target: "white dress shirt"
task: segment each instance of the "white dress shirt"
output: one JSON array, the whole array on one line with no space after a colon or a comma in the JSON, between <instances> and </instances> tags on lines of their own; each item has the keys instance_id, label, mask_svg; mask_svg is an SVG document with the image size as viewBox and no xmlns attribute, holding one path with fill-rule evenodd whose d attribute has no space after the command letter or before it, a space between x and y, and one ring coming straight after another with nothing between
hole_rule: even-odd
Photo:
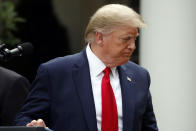
<instances>
[{"instance_id":1,"label":"white dress shirt","mask_svg":"<svg viewBox=\"0 0 196 131\"><path fill-rule=\"evenodd\" d=\"M103 71L106 67L102 61L94 54L90 48L90 44L88 44L86 50L87 57L89 64L90 73L92 86L93 95L95 104L96 116L98 131L101 131L101 125L102 103L101 90L101 86L102 78L104 75ZM112 73L110 73L110 81L115 97L117 106L118 114L118 127L119 127L118 131L122 131L123 126L122 115L122 100L120 83L118 71L115 66L114 68L111 68Z\"/></svg>"}]
</instances>

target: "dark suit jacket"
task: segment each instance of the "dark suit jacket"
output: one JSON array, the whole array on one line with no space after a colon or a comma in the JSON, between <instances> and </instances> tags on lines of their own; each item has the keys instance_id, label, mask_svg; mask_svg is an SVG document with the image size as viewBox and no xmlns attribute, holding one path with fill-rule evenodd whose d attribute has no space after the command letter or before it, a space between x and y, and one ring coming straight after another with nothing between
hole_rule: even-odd
<instances>
[{"instance_id":1,"label":"dark suit jacket","mask_svg":"<svg viewBox=\"0 0 196 131\"><path fill-rule=\"evenodd\" d=\"M24 125L34 119L42 118L50 128L56 131L97 131L96 115L94 101L91 84L89 68L88 62L85 50L80 53L68 56L55 59L43 64L39 67L37 75L35 80L33 83L33 87L28 97L27 101L25 105L22 109L20 115L19 113L16 119L16 125ZM123 115L123 131L158 131L155 118L153 111L150 93L149 91L150 79L149 75L147 71L141 67L129 61L127 64L118 67L120 79L122 93ZM127 77L131 78L131 81L127 81Z\"/></svg>"},{"instance_id":2,"label":"dark suit jacket","mask_svg":"<svg viewBox=\"0 0 196 131\"><path fill-rule=\"evenodd\" d=\"M30 85L27 79L13 71L0 67L0 126L8 126L13 124L13 121L15 117L16 113L18 113L28 93L28 90Z\"/></svg>"}]
</instances>

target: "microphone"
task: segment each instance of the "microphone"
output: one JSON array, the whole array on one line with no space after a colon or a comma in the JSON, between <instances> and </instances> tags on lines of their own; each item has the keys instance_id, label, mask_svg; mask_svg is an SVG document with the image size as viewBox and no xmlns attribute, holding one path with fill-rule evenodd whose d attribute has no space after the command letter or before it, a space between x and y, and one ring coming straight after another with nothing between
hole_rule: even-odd
<instances>
[{"instance_id":1,"label":"microphone","mask_svg":"<svg viewBox=\"0 0 196 131\"><path fill-rule=\"evenodd\" d=\"M32 54L34 49L32 44L28 42L24 43L19 45L15 48L11 50L7 49L5 46L5 44L0 45L0 60L5 61L7 61L11 58L17 56L28 55Z\"/></svg>"}]
</instances>

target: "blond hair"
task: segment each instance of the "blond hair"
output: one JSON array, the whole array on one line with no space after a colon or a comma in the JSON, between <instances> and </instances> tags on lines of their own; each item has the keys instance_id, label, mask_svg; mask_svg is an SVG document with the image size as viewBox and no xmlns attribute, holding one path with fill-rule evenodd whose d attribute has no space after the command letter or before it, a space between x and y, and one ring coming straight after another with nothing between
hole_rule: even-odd
<instances>
[{"instance_id":1,"label":"blond hair","mask_svg":"<svg viewBox=\"0 0 196 131\"><path fill-rule=\"evenodd\" d=\"M132 9L127 6L119 4L108 4L98 9L95 13L91 18L89 22L85 31L85 41L88 42L93 42L94 40L94 36L95 32L99 32L107 34L108 33L112 32L116 27L123 26L128 26L141 28L141 27L145 26L145 24L142 19L141 16Z\"/></svg>"}]
</instances>

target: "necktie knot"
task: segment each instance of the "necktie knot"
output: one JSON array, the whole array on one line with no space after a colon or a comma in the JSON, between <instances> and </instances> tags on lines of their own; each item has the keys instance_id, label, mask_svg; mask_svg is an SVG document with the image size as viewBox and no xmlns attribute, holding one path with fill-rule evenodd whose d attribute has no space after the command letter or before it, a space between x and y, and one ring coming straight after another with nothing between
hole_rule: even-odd
<instances>
[{"instance_id":1,"label":"necktie knot","mask_svg":"<svg viewBox=\"0 0 196 131\"><path fill-rule=\"evenodd\" d=\"M104 72L105 75L109 75L111 71L112 70L108 67L106 67L103 72Z\"/></svg>"}]
</instances>

